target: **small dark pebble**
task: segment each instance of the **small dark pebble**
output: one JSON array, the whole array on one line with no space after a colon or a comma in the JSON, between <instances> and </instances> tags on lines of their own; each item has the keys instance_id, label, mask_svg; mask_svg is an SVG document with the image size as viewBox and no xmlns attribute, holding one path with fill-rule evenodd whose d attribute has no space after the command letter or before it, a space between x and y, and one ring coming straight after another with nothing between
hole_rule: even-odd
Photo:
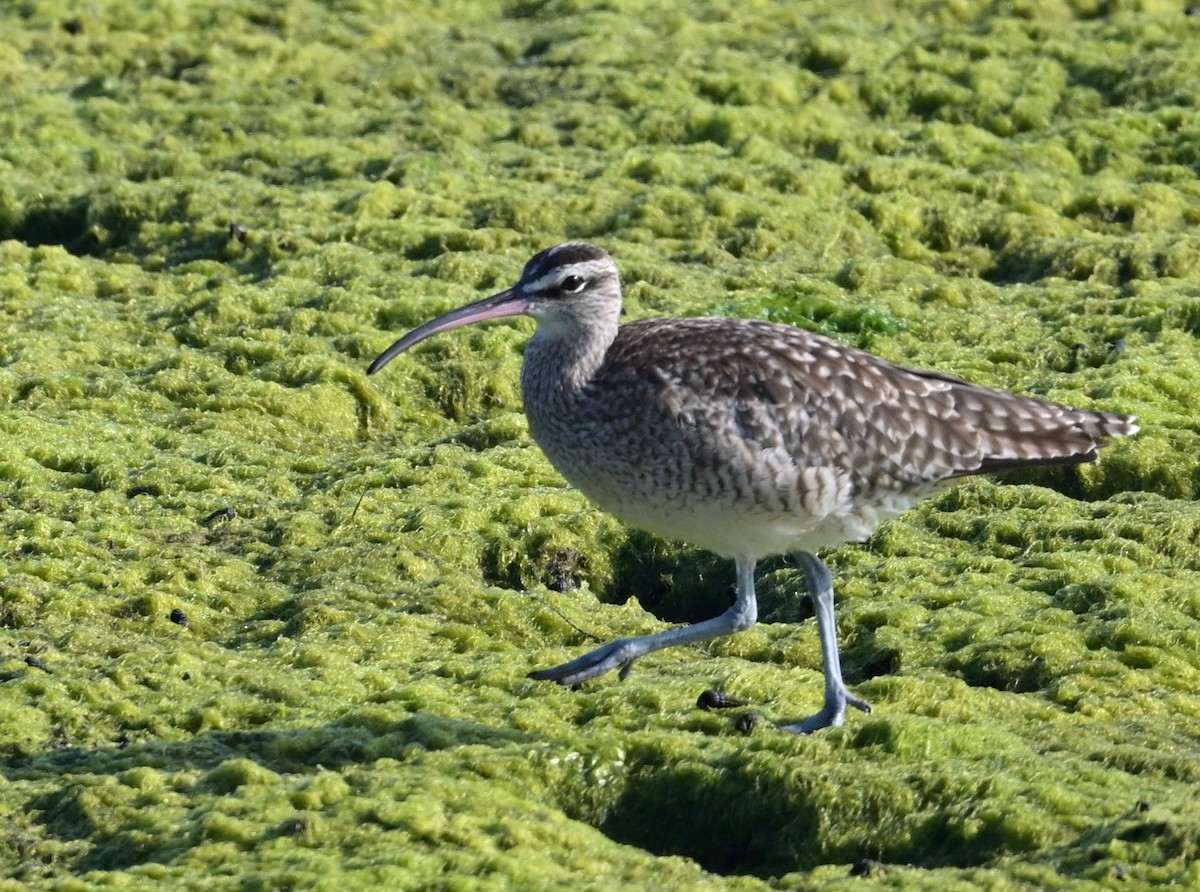
<instances>
[{"instance_id":1,"label":"small dark pebble","mask_svg":"<svg viewBox=\"0 0 1200 892\"><path fill-rule=\"evenodd\" d=\"M181 609L177 608L171 611L168 618L171 622L186 627L190 627L190 621L186 614Z\"/></svg>"},{"instance_id":2,"label":"small dark pebble","mask_svg":"<svg viewBox=\"0 0 1200 892\"><path fill-rule=\"evenodd\" d=\"M850 876L860 876L865 877L870 876L878 871L879 867L878 862L868 858L862 858L851 867Z\"/></svg>"},{"instance_id":3,"label":"small dark pebble","mask_svg":"<svg viewBox=\"0 0 1200 892\"><path fill-rule=\"evenodd\" d=\"M62 23L62 27L67 33L73 36L79 35L83 32L84 28L82 21L77 18L72 18Z\"/></svg>"},{"instance_id":4,"label":"small dark pebble","mask_svg":"<svg viewBox=\"0 0 1200 892\"><path fill-rule=\"evenodd\" d=\"M312 825L312 821L303 817L298 816L282 821L278 826L278 831L280 835L287 836L299 836L310 830Z\"/></svg>"},{"instance_id":5,"label":"small dark pebble","mask_svg":"<svg viewBox=\"0 0 1200 892\"><path fill-rule=\"evenodd\" d=\"M34 837L21 834L16 836L10 837L10 843L20 858L24 859L30 856L35 850L38 844L38 840Z\"/></svg>"},{"instance_id":6,"label":"small dark pebble","mask_svg":"<svg viewBox=\"0 0 1200 892\"><path fill-rule=\"evenodd\" d=\"M702 692L697 699L697 706L703 710L715 709L734 708L746 705L745 702L732 697L720 691L709 689Z\"/></svg>"},{"instance_id":7,"label":"small dark pebble","mask_svg":"<svg viewBox=\"0 0 1200 892\"><path fill-rule=\"evenodd\" d=\"M586 560L573 550L565 549L554 555L546 569L545 574L546 578L545 583L552 591L563 593L572 591L579 587L580 582L579 573L582 566L586 565Z\"/></svg>"},{"instance_id":8,"label":"small dark pebble","mask_svg":"<svg viewBox=\"0 0 1200 892\"><path fill-rule=\"evenodd\" d=\"M1143 798L1144 799L1139 799L1135 805L1135 812L1142 813L1149 811L1152 807L1152 803L1148 800Z\"/></svg>"},{"instance_id":9,"label":"small dark pebble","mask_svg":"<svg viewBox=\"0 0 1200 892\"><path fill-rule=\"evenodd\" d=\"M1074 343L1069 347L1070 357L1067 365L1064 370L1068 373L1072 373L1080 370L1082 364L1088 353L1088 349L1086 345L1082 343Z\"/></svg>"},{"instance_id":10,"label":"small dark pebble","mask_svg":"<svg viewBox=\"0 0 1200 892\"><path fill-rule=\"evenodd\" d=\"M38 669L48 674L52 674L52 671L44 661L33 655L27 655L23 658L25 663L32 668Z\"/></svg>"},{"instance_id":11,"label":"small dark pebble","mask_svg":"<svg viewBox=\"0 0 1200 892\"><path fill-rule=\"evenodd\" d=\"M1200 6L1194 5L1189 5L1185 10L1185 15L1191 17L1200 16Z\"/></svg>"},{"instance_id":12,"label":"small dark pebble","mask_svg":"<svg viewBox=\"0 0 1200 892\"><path fill-rule=\"evenodd\" d=\"M219 521L223 521L227 522L236 518L237 514L236 510L232 507L226 506L215 511L206 518L202 523L203 526L210 526Z\"/></svg>"},{"instance_id":13,"label":"small dark pebble","mask_svg":"<svg viewBox=\"0 0 1200 892\"><path fill-rule=\"evenodd\" d=\"M234 222L229 225L229 236L230 240L235 240L242 243L246 242L249 232L248 227L243 224L238 222Z\"/></svg>"},{"instance_id":14,"label":"small dark pebble","mask_svg":"<svg viewBox=\"0 0 1200 892\"><path fill-rule=\"evenodd\" d=\"M734 720L734 727L737 732L744 734L750 734L761 724L762 720L761 716L755 713L743 713Z\"/></svg>"}]
</instances>

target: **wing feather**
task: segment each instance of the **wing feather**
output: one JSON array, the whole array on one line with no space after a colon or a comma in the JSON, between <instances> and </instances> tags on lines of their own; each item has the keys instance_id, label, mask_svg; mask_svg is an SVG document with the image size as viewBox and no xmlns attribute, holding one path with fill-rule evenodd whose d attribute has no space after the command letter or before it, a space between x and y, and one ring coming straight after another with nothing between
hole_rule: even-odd
<instances>
[{"instance_id":1,"label":"wing feather","mask_svg":"<svg viewBox=\"0 0 1200 892\"><path fill-rule=\"evenodd\" d=\"M944 374L907 369L820 335L792 327L753 320L696 318L640 321L622 326L595 381L600 388L618 387L669 407L680 423L736 432L749 450L785 451L799 468L834 467L849 473L858 487L904 488L1004 468L1093 461L1105 441L1137 432L1132 416L1074 409L1051 402L984 388ZM710 450L717 447L713 437L698 436Z\"/></svg>"}]
</instances>

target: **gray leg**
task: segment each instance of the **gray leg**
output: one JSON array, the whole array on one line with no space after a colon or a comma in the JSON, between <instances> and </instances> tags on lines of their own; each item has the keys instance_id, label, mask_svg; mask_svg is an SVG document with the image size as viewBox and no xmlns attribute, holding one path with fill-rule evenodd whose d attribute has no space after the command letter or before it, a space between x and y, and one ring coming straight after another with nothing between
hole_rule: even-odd
<instances>
[{"instance_id":1,"label":"gray leg","mask_svg":"<svg viewBox=\"0 0 1200 892\"><path fill-rule=\"evenodd\" d=\"M564 685L574 685L590 680L614 669L620 669L619 677L624 680L635 660L645 655L668 647L707 640L747 629L756 624L757 608L753 580L754 560L737 560L737 595L735 603L726 611L717 617L698 623L646 636L616 640L565 664L531 673L529 677L539 680L552 680Z\"/></svg>"},{"instance_id":2,"label":"gray leg","mask_svg":"<svg viewBox=\"0 0 1200 892\"><path fill-rule=\"evenodd\" d=\"M825 684L825 702L821 711L810 717L794 724L782 726L782 730L798 733L809 733L827 727L843 725L846 706L850 705L868 714L871 710L869 704L849 693L842 678L834 618L834 596L831 573L823 562L813 554L801 551L794 554L805 575L807 586L812 599L821 647Z\"/></svg>"}]
</instances>

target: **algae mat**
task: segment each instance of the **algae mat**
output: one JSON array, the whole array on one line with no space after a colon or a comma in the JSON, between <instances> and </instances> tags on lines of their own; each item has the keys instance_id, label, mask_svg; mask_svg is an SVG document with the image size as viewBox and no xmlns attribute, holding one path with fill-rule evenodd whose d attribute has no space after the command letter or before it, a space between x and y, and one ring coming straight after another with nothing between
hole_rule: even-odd
<instances>
[{"instance_id":1,"label":"algae mat","mask_svg":"<svg viewBox=\"0 0 1200 892\"><path fill-rule=\"evenodd\" d=\"M0 889L561 889L1090 888L1200 885L1200 547L1200 108L1200 19L1182 3L569 2L25 2L0 9ZM822 696L818 645L796 568L781 560L760 567L763 624L734 638L647 658L631 677L565 690L524 677L606 639L713 614L727 604L732 568L698 551L626 531L566 488L529 441L516 388L527 319L442 336L368 381L365 364L405 328L511 281L531 252L567 238L592 238L615 254L628 287L627 314L737 314L804 324L900 361L1052 398L1139 414L1145 432L1084 468L969 481L881 530L869 543L831 551L848 680L876 711L806 739L774 732L768 723L811 713ZM758 728L694 706L710 686L747 702Z\"/></svg>"}]
</instances>

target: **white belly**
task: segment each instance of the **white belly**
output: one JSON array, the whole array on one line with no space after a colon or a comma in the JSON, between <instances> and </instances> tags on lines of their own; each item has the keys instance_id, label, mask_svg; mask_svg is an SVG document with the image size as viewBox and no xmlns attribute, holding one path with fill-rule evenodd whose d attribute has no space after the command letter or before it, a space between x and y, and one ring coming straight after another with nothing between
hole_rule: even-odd
<instances>
[{"instance_id":1,"label":"white belly","mask_svg":"<svg viewBox=\"0 0 1200 892\"><path fill-rule=\"evenodd\" d=\"M949 483L932 484L915 491L876 491L866 498L852 495L848 482L823 469L805 469L799 476L806 479L786 490L790 498L755 499L753 493L715 487L675 493L630 485L628 477L610 488L593 475L563 474L598 506L630 525L662 537L696 545L724 557L758 559L800 550L811 551L847 542L864 541L881 523L905 512L918 501L946 487Z\"/></svg>"}]
</instances>

